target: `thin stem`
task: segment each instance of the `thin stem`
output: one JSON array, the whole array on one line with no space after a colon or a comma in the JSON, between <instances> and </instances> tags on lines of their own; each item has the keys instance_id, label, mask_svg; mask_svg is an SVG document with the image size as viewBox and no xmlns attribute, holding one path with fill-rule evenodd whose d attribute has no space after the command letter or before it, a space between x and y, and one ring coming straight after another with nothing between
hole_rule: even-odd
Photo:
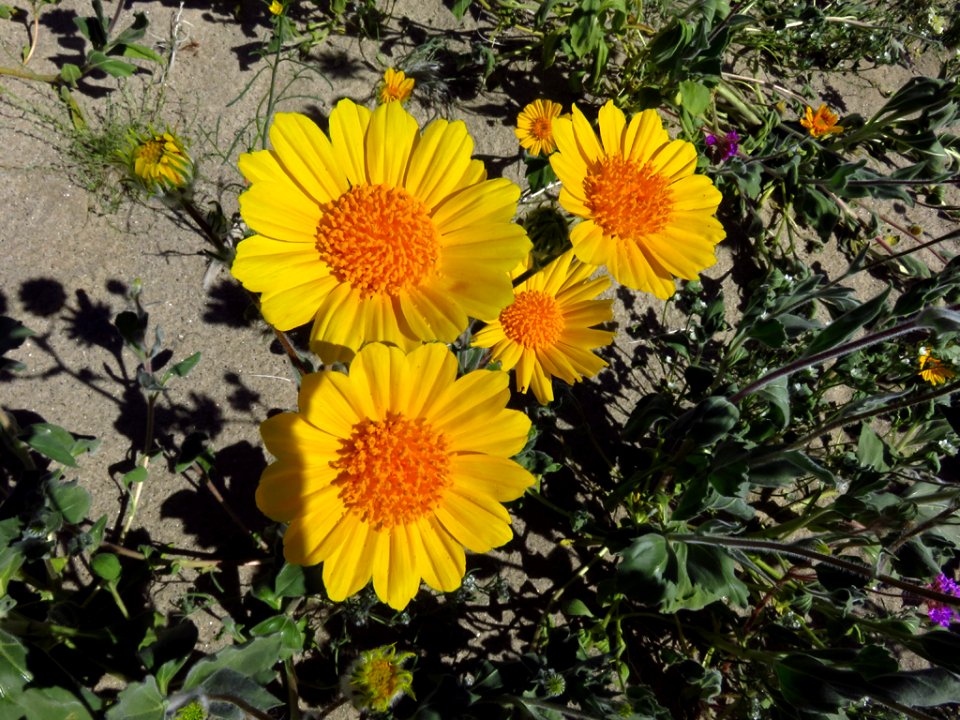
<instances>
[{"instance_id":1,"label":"thin stem","mask_svg":"<svg viewBox=\"0 0 960 720\"><path fill-rule=\"evenodd\" d=\"M275 101L275 91L282 47L278 31L280 25L278 22L274 27L274 41L276 44L276 49L273 62L271 66L270 82L267 99L264 131L262 137L262 145L263 149L267 149L268 139L268 132Z\"/></svg>"},{"instance_id":2,"label":"thin stem","mask_svg":"<svg viewBox=\"0 0 960 720\"><path fill-rule=\"evenodd\" d=\"M786 446L777 449L777 453L796 448L804 447L818 437L831 431L875 416L892 412L944 396L952 394L960 387L960 383L954 383L933 391L872 410L839 418L820 427Z\"/></svg>"},{"instance_id":3,"label":"thin stem","mask_svg":"<svg viewBox=\"0 0 960 720\"><path fill-rule=\"evenodd\" d=\"M124 7L126 0L117 0L117 6L107 29L107 34L108 38L112 34L118 23Z\"/></svg>"},{"instance_id":4,"label":"thin stem","mask_svg":"<svg viewBox=\"0 0 960 720\"><path fill-rule=\"evenodd\" d=\"M849 561L839 557L824 554L796 545L790 545L776 542L726 536L710 535L668 534L665 539L691 544L714 546L718 545L747 551L771 553L777 555L791 556L814 562L824 563L858 576L872 580L876 580L926 599L960 608L960 598L917 585L877 572L868 566Z\"/></svg>"},{"instance_id":5,"label":"thin stem","mask_svg":"<svg viewBox=\"0 0 960 720\"><path fill-rule=\"evenodd\" d=\"M143 468L148 469L150 458L150 452L153 446L155 427L155 410L158 393L152 391L147 397L147 411L145 437L143 449ZM122 544L131 527L139 506L139 501L146 481L142 480L136 483L129 510L118 539L118 544ZM148 360L145 370L148 374L150 369Z\"/></svg>"},{"instance_id":6,"label":"thin stem","mask_svg":"<svg viewBox=\"0 0 960 720\"><path fill-rule=\"evenodd\" d=\"M22 79L30 80L50 84L56 83L60 78L60 74L37 74L24 68L10 67L4 67L0 66L0 75L6 75L16 77Z\"/></svg>"},{"instance_id":7,"label":"thin stem","mask_svg":"<svg viewBox=\"0 0 960 720\"><path fill-rule=\"evenodd\" d=\"M31 34L31 42L29 50L22 63L24 66L28 64L34 54L38 43L39 33L39 24L40 12L38 7L34 7L33 30Z\"/></svg>"},{"instance_id":8,"label":"thin stem","mask_svg":"<svg viewBox=\"0 0 960 720\"><path fill-rule=\"evenodd\" d=\"M796 360L771 372L750 384L733 395L729 399L730 403L737 404L747 396L752 394L782 377L788 376L798 371L891 339L924 329L917 326L915 319L900 324L889 329L868 335L862 338L810 356Z\"/></svg>"}]
</instances>

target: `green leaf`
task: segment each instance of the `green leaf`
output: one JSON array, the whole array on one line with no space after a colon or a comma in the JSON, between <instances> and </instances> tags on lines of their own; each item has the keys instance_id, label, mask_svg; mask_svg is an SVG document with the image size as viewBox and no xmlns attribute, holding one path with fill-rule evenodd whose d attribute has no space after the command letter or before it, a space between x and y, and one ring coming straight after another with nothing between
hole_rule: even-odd
<instances>
[{"instance_id":1,"label":"green leaf","mask_svg":"<svg viewBox=\"0 0 960 720\"><path fill-rule=\"evenodd\" d=\"M929 707L960 702L960 676L941 668L932 668L921 670L909 671L877 677L873 683L874 689L872 694L877 697L892 700L906 707Z\"/></svg>"},{"instance_id":2,"label":"green leaf","mask_svg":"<svg viewBox=\"0 0 960 720\"><path fill-rule=\"evenodd\" d=\"M132 43L124 43L122 55L124 58L146 60L161 63L165 62L163 57L148 47Z\"/></svg>"},{"instance_id":3,"label":"green leaf","mask_svg":"<svg viewBox=\"0 0 960 720\"><path fill-rule=\"evenodd\" d=\"M458 20L462 20L467 11L472 3L472 0L455 0L451 7L451 11Z\"/></svg>"},{"instance_id":4,"label":"green leaf","mask_svg":"<svg viewBox=\"0 0 960 720\"><path fill-rule=\"evenodd\" d=\"M666 576L669 572L672 557L668 550L665 538L657 533L649 533L638 538L628 547L620 553L621 561L617 566L618 589L627 594L635 601L642 604L658 604L663 598L666 592L668 583Z\"/></svg>"},{"instance_id":5,"label":"green leaf","mask_svg":"<svg viewBox=\"0 0 960 720\"><path fill-rule=\"evenodd\" d=\"M48 485L47 492L55 508L68 523L77 524L85 519L90 508L91 496L85 488L79 486L75 480L67 483L52 482Z\"/></svg>"},{"instance_id":6,"label":"green leaf","mask_svg":"<svg viewBox=\"0 0 960 720\"><path fill-rule=\"evenodd\" d=\"M72 86L75 86L77 82L82 76L82 70L77 65L70 63L65 63L61 66L60 73L61 79Z\"/></svg>"},{"instance_id":7,"label":"green leaf","mask_svg":"<svg viewBox=\"0 0 960 720\"><path fill-rule=\"evenodd\" d=\"M569 616L590 617L594 617L594 615L587 605L581 600L577 599L573 599L566 605L564 614Z\"/></svg>"},{"instance_id":8,"label":"green leaf","mask_svg":"<svg viewBox=\"0 0 960 720\"><path fill-rule=\"evenodd\" d=\"M710 103L711 95L711 90L701 83L690 80L684 80L679 85L682 106L691 116L700 116L705 112Z\"/></svg>"},{"instance_id":9,"label":"green leaf","mask_svg":"<svg viewBox=\"0 0 960 720\"><path fill-rule=\"evenodd\" d=\"M870 300L845 313L832 322L816 336L800 357L807 358L840 345L855 333L878 317L883 310L885 302L892 288L888 285L885 290Z\"/></svg>"},{"instance_id":10,"label":"green leaf","mask_svg":"<svg viewBox=\"0 0 960 720\"><path fill-rule=\"evenodd\" d=\"M811 459L800 451L788 451L779 453L775 456L758 462L751 462L748 470L750 482L755 485L763 487L778 487L790 482L797 478L811 475L825 482L834 483L835 479L831 472Z\"/></svg>"},{"instance_id":11,"label":"green leaf","mask_svg":"<svg viewBox=\"0 0 960 720\"><path fill-rule=\"evenodd\" d=\"M0 552L0 597L7 595L9 582L16 577L19 570L25 560L23 553L19 548L11 547L5 547Z\"/></svg>"},{"instance_id":12,"label":"green leaf","mask_svg":"<svg viewBox=\"0 0 960 720\"><path fill-rule=\"evenodd\" d=\"M130 684L118 695L117 702L106 713L107 720L162 720L165 716L165 700L159 690L156 680L153 676L149 676L144 681Z\"/></svg>"},{"instance_id":13,"label":"green leaf","mask_svg":"<svg viewBox=\"0 0 960 720\"><path fill-rule=\"evenodd\" d=\"M788 427L791 418L790 401L787 375L766 384L756 395L770 403L770 418L777 427L782 430Z\"/></svg>"},{"instance_id":14,"label":"green leaf","mask_svg":"<svg viewBox=\"0 0 960 720\"><path fill-rule=\"evenodd\" d=\"M92 716L85 705L75 696L66 689L61 687L53 687L37 688L33 687L28 689L15 699L16 704L25 712L27 720L54 718L58 720L94 720Z\"/></svg>"},{"instance_id":15,"label":"green leaf","mask_svg":"<svg viewBox=\"0 0 960 720\"><path fill-rule=\"evenodd\" d=\"M261 622L249 630L252 636L263 637L274 635L280 635L283 650L278 657L279 660L285 660L294 654L302 651L306 638L302 628L302 623L294 622L289 616L279 615Z\"/></svg>"},{"instance_id":16,"label":"green leaf","mask_svg":"<svg viewBox=\"0 0 960 720\"><path fill-rule=\"evenodd\" d=\"M202 684L207 695L236 698L253 707L264 712L282 704L277 698L268 692L256 682L242 673L230 668L220 668ZM215 699L210 706L210 717L228 720L245 720L251 716L233 703Z\"/></svg>"},{"instance_id":17,"label":"green leaf","mask_svg":"<svg viewBox=\"0 0 960 720\"><path fill-rule=\"evenodd\" d=\"M135 483L145 481L148 477L148 471L146 467L139 466L121 476L124 487L129 488Z\"/></svg>"},{"instance_id":18,"label":"green leaf","mask_svg":"<svg viewBox=\"0 0 960 720\"><path fill-rule=\"evenodd\" d=\"M187 377L190 372L197 364L201 358L201 352L197 352L174 365L169 372L174 375L181 378Z\"/></svg>"},{"instance_id":19,"label":"green leaf","mask_svg":"<svg viewBox=\"0 0 960 720\"><path fill-rule=\"evenodd\" d=\"M934 308L928 307L921 312L916 321L918 327L928 328L939 334L944 334L960 331L960 313L943 308Z\"/></svg>"},{"instance_id":20,"label":"green leaf","mask_svg":"<svg viewBox=\"0 0 960 720\"><path fill-rule=\"evenodd\" d=\"M21 691L24 685L32 680L32 675L27 668L27 650L15 636L0 628L0 697L12 697Z\"/></svg>"},{"instance_id":21,"label":"green leaf","mask_svg":"<svg viewBox=\"0 0 960 720\"><path fill-rule=\"evenodd\" d=\"M115 554L109 553L99 553L91 559L91 567L95 575L108 582L116 581L120 577L122 569L119 560Z\"/></svg>"},{"instance_id":22,"label":"green leaf","mask_svg":"<svg viewBox=\"0 0 960 720\"><path fill-rule=\"evenodd\" d=\"M198 661L190 670L184 680L182 690L188 690L198 686L214 673L222 668L229 668L263 683L269 682L275 674L272 669L278 658L283 643L279 634L268 637L258 637L243 645L226 647L214 656Z\"/></svg>"},{"instance_id":23,"label":"green leaf","mask_svg":"<svg viewBox=\"0 0 960 720\"><path fill-rule=\"evenodd\" d=\"M93 51L88 55L87 62L87 66L92 70L100 70L114 77L129 77L138 69L135 65L111 58L100 51Z\"/></svg>"},{"instance_id":24,"label":"green leaf","mask_svg":"<svg viewBox=\"0 0 960 720\"><path fill-rule=\"evenodd\" d=\"M830 713L847 702L858 700L866 694L863 681L853 672L836 670L811 657L803 655L790 655L776 664L775 671L780 683L781 692L788 702L809 711Z\"/></svg>"},{"instance_id":25,"label":"green leaf","mask_svg":"<svg viewBox=\"0 0 960 720\"><path fill-rule=\"evenodd\" d=\"M134 22L127 28L110 40L110 45L114 47L119 47L126 46L143 37L148 26L148 20L146 16L143 12L137 12L134 16Z\"/></svg>"},{"instance_id":26,"label":"green leaf","mask_svg":"<svg viewBox=\"0 0 960 720\"><path fill-rule=\"evenodd\" d=\"M36 451L54 461L70 467L77 467L77 463L72 451L75 440L74 436L61 427L47 423L36 423L26 428L25 442Z\"/></svg>"},{"instance_id":27,"label":"green leaf","mask_svg":"<svg viewBox=\"0 0 960 720\"><path fill-rule=\"evenodd\" d=\"M694 447L707 447L724 437L737 425L740 415L739 409L723 397L713 396L705 399L679 417L675 422L664 431L665 437L674 438L676 442L692 443Z\"/></svg>"},{"instance_id":28,"label":"green leaf","mask_svg":"<svg viewBox=\"0 0 960 720\"><path fill-rule=\"evenodd\" d=\"M871 429L867 423L862 423L856 454L861 465L879 471L885 471L890 468L885 459L885 452L886 446L882 439Z\"/></svg>"}]
</instances>

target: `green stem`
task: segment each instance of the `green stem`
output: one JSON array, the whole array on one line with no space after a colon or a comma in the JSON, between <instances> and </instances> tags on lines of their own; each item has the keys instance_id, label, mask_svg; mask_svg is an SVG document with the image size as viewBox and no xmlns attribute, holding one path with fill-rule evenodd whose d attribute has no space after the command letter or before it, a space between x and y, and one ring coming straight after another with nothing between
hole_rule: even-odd
<instances>
[{"instance_id":1,"label":"green stem","mask_svg":"<svg viewBox=\"0 0 960 720\"><path fill-rule=\"evenodd\" d=\"M46 83L47 84L53 84L60 80L60 74L40 74L24 69L26 68L6 67L0 66L0 75L6 75L28 80Z\"/></svg>"},{"instance_id":2,"label":"green stem","mask_svg":"<svg viewBox=\"0 0 960 720\"><path fill-rule=\"evenodd\" d=\"M274 57L274 61L271 66L270 82L267 99L266 110L266 120L262 137L262 145L263 149L267 149L268 139L268 132L273 112L275 100L275 91L282 47L279 35L277 31L279 24L274 26L274 41L276 45L276 49Z\"/></svg>"}]
</instances>

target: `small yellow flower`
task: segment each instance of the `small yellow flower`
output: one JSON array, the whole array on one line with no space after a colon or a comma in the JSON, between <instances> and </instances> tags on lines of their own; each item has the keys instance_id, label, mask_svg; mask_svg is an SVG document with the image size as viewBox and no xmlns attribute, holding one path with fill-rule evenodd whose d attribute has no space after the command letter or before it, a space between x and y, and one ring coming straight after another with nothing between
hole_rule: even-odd
<instances>
[{"instance_id":1,"label":"small yellow flower","mask_svg":"<svg viewBox=\"0 0 960 720\"><path fill-rule=\"evenodd\" d=\"M805 116L800 122L801 125L809 130L811 136L816 138L833 133L838 133L843 132L844 128L836 124L839 118L836 114L831 112L825 104L821 104L815 113L810 106L806 106Z\"/></svg>"},{"instance_id":2,"label":"small yellow flower","mask_svg":"<svg viewBox=\"0 0 960 720\"><path fill-rule=\"evenodd\" d=\"M516 287L514 301L503 310L496 321L490 323L475 335L472 344L478 347L492 348L492 361L500 361L505 370L514 369L518 389L525 394L531 388L541 405L553 401L552 377L557 377L570 384L597 374L607 363L591 351L612 342L614 333L594 327L612 319L612 301L594 299L610 285L610 277L603 275L591 280L595 267L576 260L572 251L568 251L541 271Z\"/></svg>"},{"instance_id":3,"label":"small yellow flower","mask_svg":"<svg viewBox=\"0 0 960 720\"><path fill-rule=\"evenodd\" d=\"M270 4L268 9L271 14L276 15L280 15L284 9L284 5L278 0L272 0Z\"/></svg>"},{"instance_id":4,"label":"small yellow flower","mask_svg":"<svg viewBox=\"0 0 960 720\"><path fill-rule=\"evenodd\" d=\"M515 133L522 147L529 151L531 155L548 155L556 150L556 146L553 136L553 120L561 115L562 106L550 100L542 100L538 99L524 107L518 117Z\"/></svg>"},{"instance_id":5,"label":"small yellow flower","mask_svg":"<svg viewBox=\"0 0 960 720\"><path fill-rule=\"evenodd\" d=\"M353 662L345 679L344 691L357 709L384 713L403 695L414 697L412 690L413 673L401 666L415 655L409 652L398 653L393 645L378 647L364 652Z\"/></svg>"},{"instance_id":6,"label":"small yellow flower","mask_svg":"<svg viewBox=\"0 0 960 720\"><path fill-rule=\"evenodd\" d=\"M395 101L402 103L409 99L412 93L415 83L414 78L407 78L404 72L391 67L386 70L384 74L382 84L379 93L379 103L384 104Z\"/></svg>"},{"instance_id":7,"label":"small yellow flower","mask_svg":"<svg viewBox=\"0 0 960 720\"><path fill-rule=\"evenodd\" d=\"M940 360L931 355L929 351L926 347L921 347L918 357L919 370L918 375L920 375L924 381L936 386L956 377L956 372L951 368Z\"/></svg>"},{"instance_id":8,"label":"small yellow flower","mask_svg":"<svg viewBox=\"0 0 960 720\"><path fill-rule=\"evenodd\" d=\"M193 180L194 163L186 150L184 143L174 134L168 130L160 134L150 129L144 133L131 132L127 149L121 155L133 177L149 192L161 193L167 191L183 189Z\"/></svg>"}]
</instances>

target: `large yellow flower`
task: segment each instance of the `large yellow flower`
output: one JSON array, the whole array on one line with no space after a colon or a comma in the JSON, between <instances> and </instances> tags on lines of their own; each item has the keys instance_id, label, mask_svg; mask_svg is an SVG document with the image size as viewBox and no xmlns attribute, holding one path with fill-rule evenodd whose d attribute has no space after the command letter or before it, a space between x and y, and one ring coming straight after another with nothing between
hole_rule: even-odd
<instances>
[{"instance_id":1,"label":"large yellow flower","mask_svg":"<svg viewBox=\"0 0 960 720\"><path fill-rule=\"evenodd\" d=\"M271 149L240 156L240 168L252 185L239 199L242 217L258 234L239 243L232 272L249 290L262 293L261 308L265 319L280 330L292 329L314 319L310 347L326 359L346 359L365 342L382 341L410 349L424 340L452 341L467 326L468 316L483 320L492 319L513 298L509 272L525 255L530 246L522 227L512 222L520 190L507 179L487 180L482 162L471 159L473 143L463 122L434 121L420 133L416 120L396 101L369 110L343 99L329 115L330 139L308 117L298 114L277 114L270 131Z\"/></svg>"},{"instance_id":2,"label":"large yellow flower","mask_svg":"<svg viewBox=\"0 0 960 720\"><path fill-rule=\"evenodd\" d=\"M562 185L559 204L584 220L572 228L570 237L577 257L587 263L606 266L622 285L654 294L664 300L675 292L674 278L695 279L700 271L716 263L714 247L726 234L714 215L722 196L707 177L694 174L697 158L693 144L679 140L670 141L655 110L644 110L627 122L623 112L609 100L599 112L599 140L582 112L574 105L572 117L553 120L553 131L558 150L549 160Z\"/></svg>"},{"instance_id":3,"label":"large yellow flower","mask_svg":"<svg viewBox=\"0 0 960 720\"><path fill-rule=\"evenodd\" d=\"M594 375L608 364L591 350L611 343L614 333L592 327L612 320L612 300L595 300L596 296L609 286L611 280L605 275L589 280L596 267L577 262L572 252L568 252L515 288L515 300L501 312L497 320L489 324L475 335L472 344L479 347L493 348L491 360L501 362L505 371L515 368L517 388L524 393L531 387L539 402L545 404L553 400L552 377L558 377L570 384Z\"/></svg>"},{"instance_id":4,"label":"large yellow flower","mask_svg":"<svg viewBox=\"0 0 960 720\"><path fill-rule=\"evenodd\" d=\"M459 587L465 571L464 548L482 553L511 540L510 517L500 502L517 498L535 481L531 474L510 458L524 448L531 421L522 413L504 408L509 396L507 373L478 370L457 379L457 360L442 343L423 345L407 355L396 347L372 343L358 352L347 375L328 370L303 377L298 412L276 415L260 425L264 443L277 460L264 471L255 498L266 516L290 523L283 540L287 562L304 565L323 563L323 581L329 597L337 602L357 592L371 579L379 599L401 610L417 592L421 578L433 588L448 592Z\"/></svg>"}]
</instances>

